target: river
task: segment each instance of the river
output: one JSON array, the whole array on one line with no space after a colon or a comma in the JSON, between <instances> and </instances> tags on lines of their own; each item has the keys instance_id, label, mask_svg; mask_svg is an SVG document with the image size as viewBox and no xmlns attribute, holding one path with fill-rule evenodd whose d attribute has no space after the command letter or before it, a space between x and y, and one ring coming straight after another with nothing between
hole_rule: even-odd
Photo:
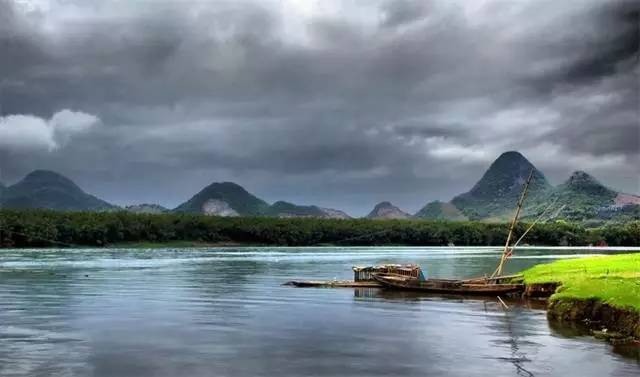
<instances>
[{"instance_id":1,"label":"river","mask_svg":"<svg viewBox=\"0 0 640 377\"><path fill-rule=\"evenodd\" d=\"M471 277L491 272L499 259L500 248L409 248L397 247L329 248L273 248L141 249L0 250L0 376L391 376L639 376L640 354L637 347L615 347L575 331L548 323L544 309L529 303L511 302L507 311L494 299L467 299L396 293L375 289L303 289L280 285L291 279L350 279L352 265L416 262L426 267L429 277ZM618 251L585 249L521 249L508 264L508 273L559 258Z\"/></svg>"}]
</instances>

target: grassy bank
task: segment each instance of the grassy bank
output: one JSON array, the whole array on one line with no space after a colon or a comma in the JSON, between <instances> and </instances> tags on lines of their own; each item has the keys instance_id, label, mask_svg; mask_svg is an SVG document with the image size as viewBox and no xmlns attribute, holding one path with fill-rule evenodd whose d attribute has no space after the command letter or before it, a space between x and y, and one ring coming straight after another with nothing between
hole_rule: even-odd
<instances>
[{"instance_id":1,"label":"grassy bank","mask_svg":"<svg viewBox=\"0 0 640 377\"><path fill-rule=\"evenodd\" d=\"M640 253L573 259L556 261L552 263L539 265L523 272L525 284L560 283L560 287L550 300L594 300L621 309L630 309L640 312Z\"/></svg>"}]
</instances>

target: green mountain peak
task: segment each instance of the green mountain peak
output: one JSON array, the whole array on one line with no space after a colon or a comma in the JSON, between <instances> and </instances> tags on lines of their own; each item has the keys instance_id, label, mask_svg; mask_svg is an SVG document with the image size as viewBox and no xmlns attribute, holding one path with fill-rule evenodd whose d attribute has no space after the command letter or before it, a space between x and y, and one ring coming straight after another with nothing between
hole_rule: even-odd
<instances>
[{"instance_id":1,"label":"green mountain peak","mask_svg":"<svg viewBox=\"0 0 640 377\"><path fill-rule=\"evenodd\" d=\"M256 216L266 215L269 205L264 201L251 194L241 186L232 182L214 182L203 189L187 201L178 206L174 211L176 212L197 213L204 213L216 215L222 214L227 215Z\"/></svg>"},{"instance_id":2,"label":"green mountain peak","mask_svg":"<svg viewBox=\"0 0 640 377\"><path fill-rule=\"evenodd\" d=\"M377 204L374 208L366 217L370 219L407 219L411 217L411 215L403 211L399 208L395 206L389 201L384 201Z\"/></svg>"},{"instance_id":3,"label":"green mountain peak","mask_svg":"<svg viewBox=\"0 0 640 377\"><path fill-rule=\"evenodd\" d=\"M39 185L43 184L50 185L55 185L69 189L80 190L80 188L70 179L56 172L48 170L35 170L25 176L18 184L25 185Z\"/></svg>"},{"instance_id":4,"label":"green mountain peak","mask_svg":"<svg viewBox=\"0 0 640 377\"><path fill-rule=\"evenodd\" d=\"M592 193L609 194L614 193L614 191L609 189L601 183L595 178L587 173L583 171L574 171L571 175L563 185L568 189L579 191L584 191Z\"/></svg>"},{"instance_id":5,"label":"green mountain peak","mask_svg":"<svg viewBox=\"0 0 640 377\"><path fill-rule=\"evenodd\" d=\"M454 197L451 203L461 210L464 214L472 219L501 216L507 211L511 211L515 206L530 172L533 172L532 178L528 191L529 198L533 200L544 195L550 190L551 186L544 175L529 161L521 153L514 151L510 151L502 154L492 163L482 177L472 188L469 192Z\"/></svg>"},{"instance_id":6,"label":"green mountain peak","mask_svg":"<svg viewBox=\"0 0 640 377\"><path fill-rule=\"evenodd\" d=\"M562 218L573 220L577 220L594 219L599 217L599 212L613 204L618 193L601 184L597 179L583 171L576 171L563 183L555 188L549 196L547 201L557 203L557 206L562 206L562 210L559 215Z\"/></svg>"},{"instance_id":7,"label":"green mountain peak","mask_svg":"<svg viewBox=\"0 0 640 377\"><path fill-rule=\"evenodd\" d=\"M2 199L2 207L19 209L28 208L38 208L67 211L95 211L115 209L116 207L85 192L70 179L58 173L47 170L35 170L27 175L20 181L14 185L7 187L4 191Z\"/></svg>"}]
</instances>

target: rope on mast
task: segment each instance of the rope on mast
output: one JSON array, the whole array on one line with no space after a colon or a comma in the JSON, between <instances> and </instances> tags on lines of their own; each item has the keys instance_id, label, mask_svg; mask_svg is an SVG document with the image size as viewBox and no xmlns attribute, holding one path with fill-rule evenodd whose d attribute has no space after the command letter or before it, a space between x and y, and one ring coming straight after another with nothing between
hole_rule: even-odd
<instances>
[{"instance_id":1,"label":"rope on mast","mask_svg":"<svg viewBox=\"0 0 640 377\"><path fill-rule=\"evenodd\" d=\"M553 203L546 207L546 208L542 213L527 229L522 235L514 244L510 249L514 249L524 238L533 227L544 217L548 210L552 208L555 204L557 200L553 202ZM547 221L551 219L556 216L551 216L550 218L545 220L546 221ZM561 209L564 208L564 205L559 208Z\"/></svg>"}]
</instances>

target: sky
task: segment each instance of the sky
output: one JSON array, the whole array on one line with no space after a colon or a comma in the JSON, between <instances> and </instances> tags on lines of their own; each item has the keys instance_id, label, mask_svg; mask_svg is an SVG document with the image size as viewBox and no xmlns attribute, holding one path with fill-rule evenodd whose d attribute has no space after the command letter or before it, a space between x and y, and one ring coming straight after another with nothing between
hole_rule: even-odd
<instances>
[{"instance_id":1,"label":"sky","mask_svg":"<svg viewBox=\"0 0 640 377\"><path fill-rule=\"evenodd\" d=\"M576 170L585 170L610 187L630 193L640 193L639 5L636 1L618 0L418 1L346 0L178 1L0 0L0 170L2 182L11 185L33 169L51 169L70 177L85 190L115 204L156 203L173 208L213 181L234 181L268 202L281 200L341 209L354 216L365 215L378 202L387 200L412 213L433 199L446 201L470 188L495 158L507 150L519 150L556 185Z\"/></svg>"}]
</instances>

